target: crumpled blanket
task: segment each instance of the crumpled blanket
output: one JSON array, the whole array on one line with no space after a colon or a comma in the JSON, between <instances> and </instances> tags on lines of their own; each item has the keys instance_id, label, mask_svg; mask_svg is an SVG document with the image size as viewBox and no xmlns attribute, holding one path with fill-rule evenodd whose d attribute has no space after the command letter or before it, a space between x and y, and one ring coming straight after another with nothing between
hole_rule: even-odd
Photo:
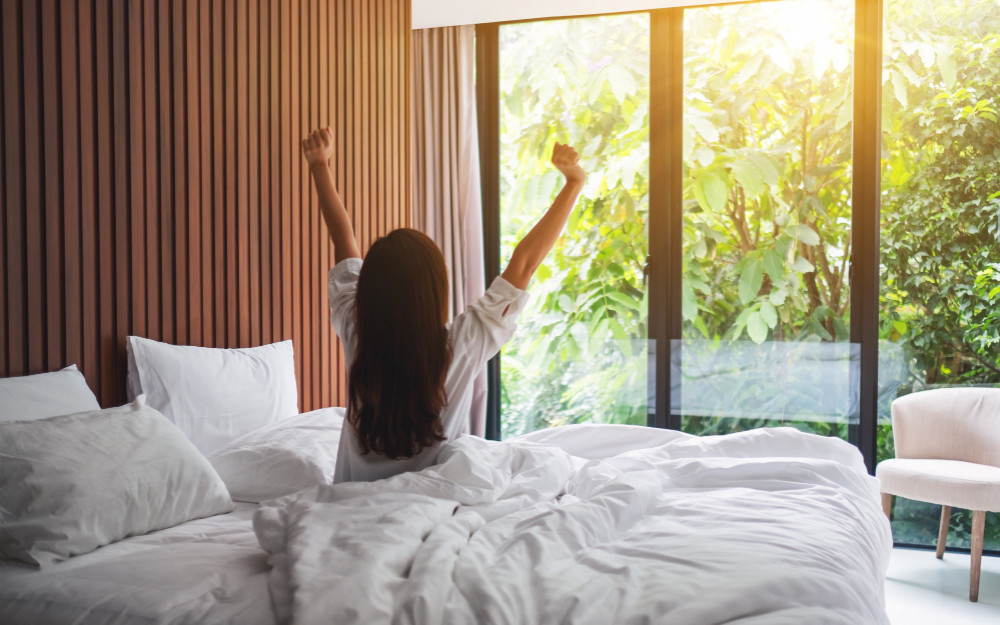
<instances>
[{"instance_id":1,"label":"crumpled blanket","mask_svg":"<svg viewBox=\"0 0 1000 625\"><path fill-rule=\"evenodd\" d=\"M866 472L858 450L845 442L778 427L716 437L678 436L650 448L647 429L616 426L618 450L624 434L635 443L613 457L584 459L559 448L559 436L547 435L545 445L515 440L496 443L466 436L445 445L436 466L376 482L321 486L263 504L254 517L254 531L269 556L272 603L280 621L298 624L393 623L625 624L636 623L775 625L886 624L883 587L892 534L880 506L878 482Z\"/></svg>"}]
</instances>

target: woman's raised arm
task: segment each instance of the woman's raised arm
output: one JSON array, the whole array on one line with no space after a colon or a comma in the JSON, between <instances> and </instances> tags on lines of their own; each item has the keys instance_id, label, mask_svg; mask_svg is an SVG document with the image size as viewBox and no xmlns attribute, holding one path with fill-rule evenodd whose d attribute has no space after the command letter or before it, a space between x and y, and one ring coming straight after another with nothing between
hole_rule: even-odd
<instances>
[{"instance_id":1,"label":"woman's raised arm","mask_svg":"<svg viewBox=\"0 0 1000 625\"><path fill-rule=\"evenodd\" d=\"M526 289L535 272L551 249L558 238L579 195L586 179L586 174L579 164L579 157L574 148L556 142L551 161L565 177L565 184L548 210L516 247L502 277L514 286L522 290Z\"/></svg>"},{"instance_id":2,"label":"woman's raised arm","mask_svg":"<svg viewBox=\"0 0 1000 625\"><path fill-rule=\"evenodd\" d=\"M347 258L360 258L360 252L353 231L352 224L341 199L336 190L328 163L333 151L331 129L327 127L315 130L302 141L303 154L309 165L310 172L318 194L320 208L334 246L335 264Z\"/></svg>"}]
</instances>

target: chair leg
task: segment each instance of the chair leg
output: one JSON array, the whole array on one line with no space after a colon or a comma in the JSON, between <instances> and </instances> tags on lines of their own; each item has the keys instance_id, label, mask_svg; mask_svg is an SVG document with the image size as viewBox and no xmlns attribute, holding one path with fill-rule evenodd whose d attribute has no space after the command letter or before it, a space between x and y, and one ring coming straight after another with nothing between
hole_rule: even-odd
<instances>
[{"instance_id":1,"label":"chair leg","mask_svg":"<svg viewBox=\"0 0 1000 625\"><path fill-rule=\"evenodd\" d=\"M942 505L939 532L937 544L936 556L938 559L942 559L944 554L950 521L951 513L951 506Z\"/></svg>"},{"instance_id":2,"label":"chair leg","mask_svg":"<svg viewBox=\"0 0 1000 625\"><path fill-rule=\"evenodd\" d=\"M981 568L981 560L984 537L985 511L973 511L971 546L970 594L970 602L978 602Z\"/></svg>"},{"instance_id":3,"label":"chair leg","mask_svg":"<svg viewBox=\"0 0 1000 625\"><path fill-rule=\"evenodd\" d=\"M892 519L891 513L892 511L892 498L893 496L889 493L882 493L882 504L883 510L887 518L891 521Z\"/></svg>"}]
</instances>

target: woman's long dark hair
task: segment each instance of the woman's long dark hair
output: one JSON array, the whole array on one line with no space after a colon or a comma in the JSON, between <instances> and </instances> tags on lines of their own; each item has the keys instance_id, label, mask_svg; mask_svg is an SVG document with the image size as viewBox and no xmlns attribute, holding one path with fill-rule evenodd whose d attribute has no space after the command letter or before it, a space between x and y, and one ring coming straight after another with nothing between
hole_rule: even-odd
<instances>
[{"instance_id":1,"label":"woman's long dark hair","mask_svg":"<svg viewBox=\"0 0 1000 625\"><path fill-rule=\"evenodd\" d=\"M377 240L368 251L358 280L356 300L356 335L355 358L349 370L347 419L355 428L362 453L374 452L393 459L412 457L426 447L444 439L440 413L447 400L444 385L452 354L445 326L448 308L448 278L443 256L433 241L424 234L412 229L398 229Z\"/></svg>"}]
</instances>

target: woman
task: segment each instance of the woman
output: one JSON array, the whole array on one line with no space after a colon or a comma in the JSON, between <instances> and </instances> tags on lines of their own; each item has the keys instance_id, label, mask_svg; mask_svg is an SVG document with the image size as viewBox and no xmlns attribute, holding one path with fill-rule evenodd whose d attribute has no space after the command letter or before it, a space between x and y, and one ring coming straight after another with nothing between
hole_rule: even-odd
<instances>
[{"instance_id":1,"label":"woman","mask_svg":"<svg viewBox=\"0 0 1000 625\"><path fill-rule=\"evenodd\" d=\"M528 296L525 290L535 272L556 241L587 178L574 148L556 143L551 161L565 177L565 184L548 211L516 247L507 267L481 298L448 324L448 277L444 260L437 246L426 235L411 229L398 229L375 241L362 261L349 217L335 188L328 163L333 151L330 127L313 131L301 144L318 193L320 207L334 246L335 265L329 275L329 297L332 324L344 346L345 360L349 364L347 415L338 453L335 482L379 480L406 471L417 471L435 463L442 442L459 436L468 422L474 379L481 368L514 333L516 319Z\"/></svg>"}]
</instances>

